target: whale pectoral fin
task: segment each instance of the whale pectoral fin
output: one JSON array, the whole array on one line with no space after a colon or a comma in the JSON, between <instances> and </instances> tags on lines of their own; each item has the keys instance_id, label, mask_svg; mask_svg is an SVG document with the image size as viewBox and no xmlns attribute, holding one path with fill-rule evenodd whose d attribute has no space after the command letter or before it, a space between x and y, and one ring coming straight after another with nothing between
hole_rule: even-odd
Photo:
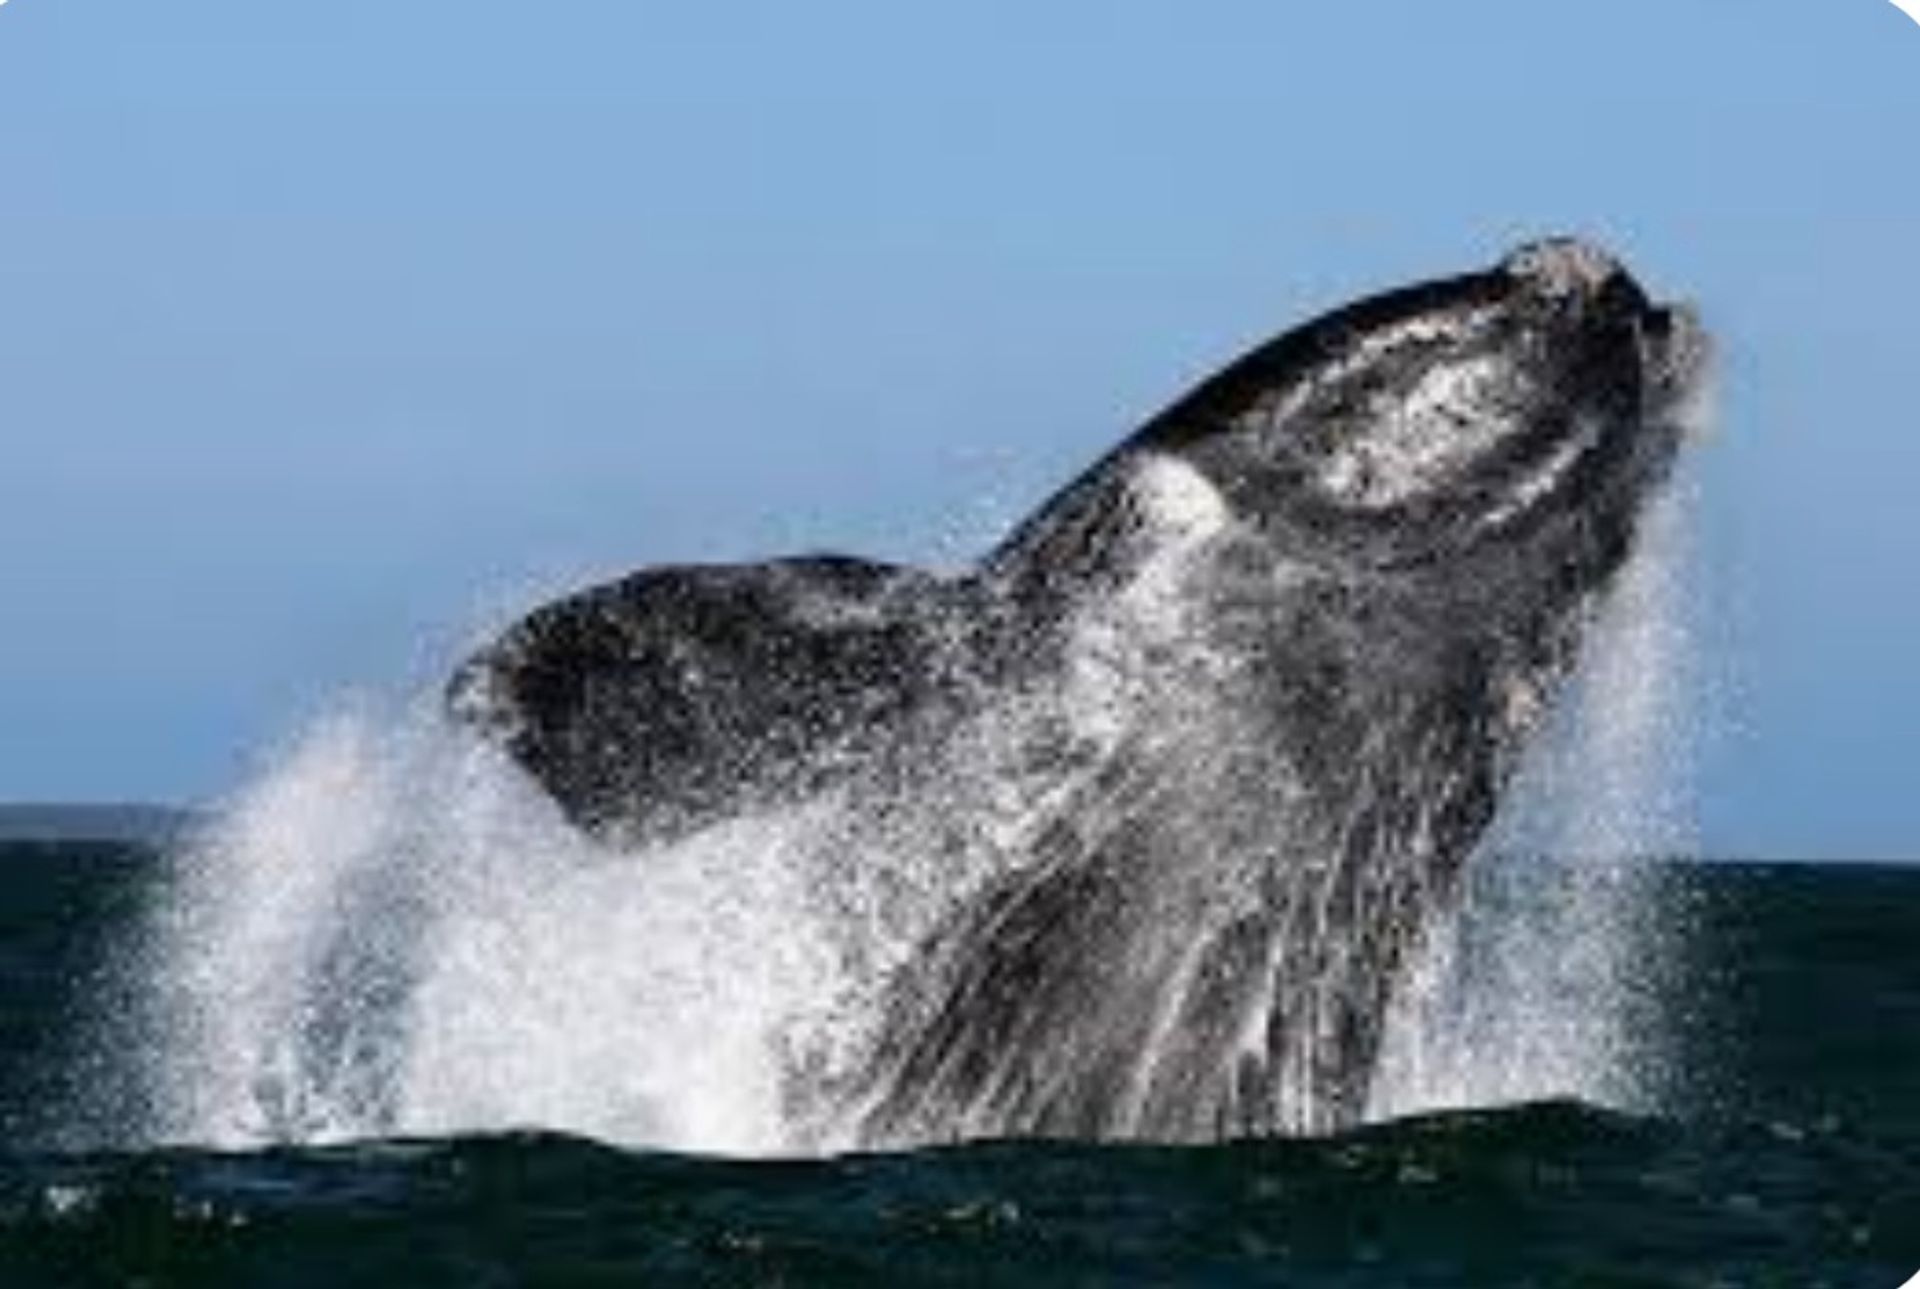
<instances>
[{"instance_id":1,"label":"whale pectoral fin","mask_svg":"<svg viewBox=\"0 0 1920 1289\"><path fill-rule=\"evenodd\" d=\"M929 626L947 585L924 573L840 556L816 556L750 565L673 567L651 570L548 604L529 615L460 668L447 692L451 712L499 740L578 824L592 831L649 836L680 831L745 804L806 789L869 753L929 693L938 669Z\"/></svg>"}]
</instances>

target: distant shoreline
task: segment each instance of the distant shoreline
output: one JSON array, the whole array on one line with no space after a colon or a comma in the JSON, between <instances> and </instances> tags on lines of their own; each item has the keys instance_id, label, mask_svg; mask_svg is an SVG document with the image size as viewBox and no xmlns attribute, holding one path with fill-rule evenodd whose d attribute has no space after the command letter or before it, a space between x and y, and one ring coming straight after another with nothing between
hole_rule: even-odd
<instances>
[{"instance_id":1,"label":"distant shoreline","mask_svg":"<svg viewBox=\"0 0 1920 1289\"><path fill-rule=\"evenodd\" d=\"M146 803L0 803L0 843L100 843L166 845L187 830L200 817L189 809Z\"/></svg>"}]
</instances>

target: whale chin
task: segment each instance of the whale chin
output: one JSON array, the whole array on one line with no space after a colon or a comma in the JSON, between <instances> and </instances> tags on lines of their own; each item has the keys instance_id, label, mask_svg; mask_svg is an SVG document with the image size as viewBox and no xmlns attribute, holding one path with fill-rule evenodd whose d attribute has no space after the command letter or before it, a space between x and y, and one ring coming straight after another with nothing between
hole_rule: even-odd
<instances>
[{"instance_id":1,"label":"whale chin","mask_svg":"<svg viewBox=\"0 0 1920 1289\"><path fill-rule=\"evenodd\" d=\"M874 1143L1030 1132L1183 1139L1338 1127L1362 1115L1390 997L1423 924L1450 902L1460 872L1578 652L1582 630L1633 548L1641 513L1670 470L1706 367L1707 336L1690 309L1653 302L1616 259L1587 242L1559 238L1519 248L1494 267L1387 292L1332 311L1251 350L1159 413L1023 521L973 568L943 575L838 554L646 570L538 608L463 666L448 691L452 712L500 744L581 828L620 845L671 838L753 811L831 800L849 853L911 854L891 881L914 912L875 986L885 1018L828 1092Z\"/></svg>"}]
</instances>

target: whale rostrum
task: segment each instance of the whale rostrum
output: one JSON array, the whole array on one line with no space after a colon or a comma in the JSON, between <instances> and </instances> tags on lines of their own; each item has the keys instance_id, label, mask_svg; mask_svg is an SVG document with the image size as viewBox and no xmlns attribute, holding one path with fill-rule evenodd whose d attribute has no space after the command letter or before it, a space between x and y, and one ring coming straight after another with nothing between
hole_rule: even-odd
<instances>
[{"instance_id":1,"label":"whale rostrum","mask_svg":"<svg viewBox=\"0 0 1920 1289\"><path fill-rule=\"evenodd\" d=\"M1524 245L1492 268L1389 291L1337 309L1252 349L1153 417L1030 515L970 570L942 575L838 554L646 570L539 607L462 666L448 690L452 711L496 740L581 828L621 847L645 847L741 814L829 799L842 803L847 855L912 850L908 948L887 963L877 1021L853 1069L808 1092L858 1116L860 1140L879 1143L1010 1132L1193 1139L1339 1127L1362 1114L1393 986L1425 920L1447 905L1528 739L1539 728L1683 438L1707 343L1690 309L1654 303L1620 264L1590 243L1561 239Z\"/></svg>"}]
</instances>

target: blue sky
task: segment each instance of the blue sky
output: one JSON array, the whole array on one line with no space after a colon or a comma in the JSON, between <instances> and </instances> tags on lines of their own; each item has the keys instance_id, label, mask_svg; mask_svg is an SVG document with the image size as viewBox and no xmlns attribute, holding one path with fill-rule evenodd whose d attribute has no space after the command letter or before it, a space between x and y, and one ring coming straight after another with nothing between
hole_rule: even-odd
<instances>
[{"instance_id":1,"label":"blue sky","mask_svg":"<svg viewBox=\"0 0 1920 1289\"><path fill-rule=\"evenodd\" d=\"M1490 260L1517 238L1566 229L1604 238L1654 287L1697 297L1724 343L1722 427L1698 461L1702 620L1725 719L1698 782L1705 841L1719 851L1781 855L1920 855L1920 596L1920 436L1913 384L1920 353L1920 28L1884 0L1629 0L1611 4L1023 4L467 3L11 0L0 13L0 798L200 798L230 788L257 756L344 690L428 685L479 626L544 591L645 562L834 547L903 558L963 552L1237 347L1357 292Z\"/></svg>"}]
</instances>

